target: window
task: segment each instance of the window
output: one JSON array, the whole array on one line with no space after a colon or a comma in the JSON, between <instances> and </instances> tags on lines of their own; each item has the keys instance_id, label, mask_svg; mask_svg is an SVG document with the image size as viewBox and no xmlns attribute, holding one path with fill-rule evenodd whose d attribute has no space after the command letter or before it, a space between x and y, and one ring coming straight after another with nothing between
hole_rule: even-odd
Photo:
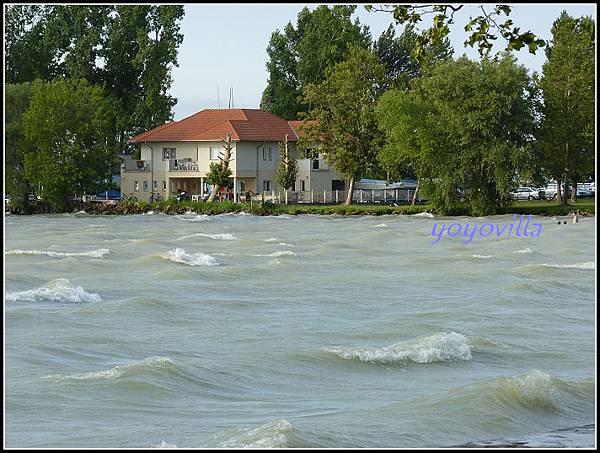
<instances>
[{"instance_id":1,"label":"window","mask_svg":"<svg viewBox=\"0 0 600 453\"><path fill-rule=\"evenodd\" d=\"M219 160L219 157L221 150L219 147L210 147L210 160Z\"/></svg>"},{"instance_id":2,"label":"window","mask_svg":"<svg viewBox=\"0 0 600 453\"><path fill-rule=\"evenodd\" d=\"M143 189L144 191L148 191L148 181L144 181L143 184Z\"/></svg>"},{"instance_id":3,"label":"window","mask_svg":"<svg viewBox=\"0 0 600 453\"><path fill-rule=\"evenodd\" d=\"M153 191L159 190L158 189L158 187L157 180L154 180L153 183Z\"/></svg>"},{"instance_id":4,"label":"window","mask_svg":"<svg viewBox=\"0 0 600 453\"><path fill-rule=\"evenodd\" d=\"M319 168L319 161L318 159L314 159L312 163L312 167L314 170L318 170Z\"/></svg>"},{"instance_id":5,"label":"window","mask_svg":"<svg viewBox=\"0 0 600 453\"><path fill-rule=\"evenodd\" d=\"M337 190L344 191L345 189L345 182L341 180L333 180L331 181L332 185L332 190Z\"/></svg>"},{"instance_id":6,"label":"window","mask_svg":"<svg viewBox=\"0 0 600 453\"><path fill-rule=\"evenodd\" d=\"M162 159L165 160L176 159L176 148L163 148L162 151L163 151L163 155Z\"/></svg>"},{"instance_id":7,"label":"window","mask_svg":"<svg viewBox=\"0 0 600 453\"><path fill-rule=\"evenodd\" d=\"M134 181L134 191L139 191L139 183L138 181Z\"/></svg>"},{"instance_id":8,"label":"window","mask_svg":"<svg viewBox=\"0 0 600 453\"><path fill-rule=\"evenodd\" d=\"M239 190L241 192L245 192L245 181L241 180L239 182L238 180Z\"/></svg>"},{"instance_id":9,"label":"window","mask_svg":"<svg viewBox=\"0 0 600 453\"><path fill-rule=\"evenodd\" d=\"M269 191L271 190L270 185L270 181L268 180L264 180L263 183L263 191Z\"/></svg>"},{"instance_id":10,"label":"window","mask_svg":"<svg viewBox=\"0 0 600 453\"><path fill-rule=\"evenodd\" d=\"M266 147L265 145L263 148L263 161L272 161L272 147L270 146Z\"/></svg>"},{"instance_id":11,"label":"window","mask_svg":"<svg viewBox=\"0 0 600 453\"><path fill-rule=\"evenodd\" d=\"M304 192L306 190L305 187L305 182L306 181L302 180L300 182L300 190Z\"/></svg>"},{"instance_id":12,"label":"window","mask_svg":"<svg viewBox=\"0 0 600 453\"><path fill-rule=\"evenodd\" d=\"M167 186L166 181L162 181L162 190L165 191L166 191Z\"/></svg>"}]
</instances>

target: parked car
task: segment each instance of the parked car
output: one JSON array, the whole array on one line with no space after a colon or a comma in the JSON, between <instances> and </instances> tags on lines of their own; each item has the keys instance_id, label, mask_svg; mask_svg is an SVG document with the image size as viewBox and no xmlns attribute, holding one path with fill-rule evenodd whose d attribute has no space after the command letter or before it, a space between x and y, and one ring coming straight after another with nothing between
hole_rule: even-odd
<instances>
[{"instance_id":1,"label":"parked car","mask_svg":"<svg viewBox=\"0 0 600 453\"><path fill-rule=\"evenodd\" d=\"M510 193L510 197L515 200L537 200L545 198L545 192L539 189L530 187L521 187L516 189Z\"/></svg>"},{"instance_id":2,"label":"parked car","mask_svg":"<svg viewBox=\"0 0 600 453\"><path fill-rule=\"evenodd\" d=\"M589 189L584 187L580 188L578 185L577 192L577 198L586 198L593 197L595 196L595 192L593 192Z\"/></svg>"}]
</instances>

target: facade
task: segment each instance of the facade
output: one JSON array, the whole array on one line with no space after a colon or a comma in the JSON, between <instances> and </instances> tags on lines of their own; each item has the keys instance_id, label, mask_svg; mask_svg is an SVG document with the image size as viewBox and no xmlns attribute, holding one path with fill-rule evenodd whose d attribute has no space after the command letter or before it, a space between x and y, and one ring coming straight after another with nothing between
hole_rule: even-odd
<instances>
[{"instance_id":1,"label":"facade","mask_svg":"<svg viewBox=\"0 0 600 453\"><path fill-rule=\"evenodd\" d=\"M204 196L210 189L206 180L211 162L218 162L227 133L231 133L234 143L231 163L234 202L238 200L241 194L270 194L281 189L277 186L276 172L279 161L279 143L288 138L290 152L295 153L299 122L289 122L267 112L256 109L206 109L182 120L165 124L132 138L130 142L141 146L141 160L126 159L121 167L121 191L123 197L134 196L141 200L149 200L151 195L165 199L184 190L190 195ZM300 191L341 190L343 183L338 173L329 167L321 158L315 160L303 159L298 161L299 172L294 189Z\"/></svg>"}]
</instances>

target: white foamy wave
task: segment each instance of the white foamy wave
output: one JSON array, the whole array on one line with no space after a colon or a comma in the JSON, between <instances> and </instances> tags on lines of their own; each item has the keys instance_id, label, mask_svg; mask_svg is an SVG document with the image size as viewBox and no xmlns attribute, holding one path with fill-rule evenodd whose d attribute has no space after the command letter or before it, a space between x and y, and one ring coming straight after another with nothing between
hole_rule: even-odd
<instances>
[{"instance_id":1,"label":"white foamy wave","mask_svg":"<svg viewBox=\"0 0 600 453\"><path fill-rule=\"evenodd\" d=\"M49 282L44 286L35 289L11 293L6 294L6 300L17 301L46 301L74 303L87 302L98 302L102 300L99 295L95 293L88 293L80 286L73 286L68 279L59 278Z\"/></svg>"},{"instance_id":2,"label":"white foamy wave","mask_svg":"<svg viewBox=\"0 0 600 453\"><path fill-rule=\"evenodd\" d=\"M263 241L267 242L276 242L280 241L278 239L273 237L274 238L270 238Z\"/></svg>"},{"instance_id":3,"label":"white foamy wave","mask_svg":"<svg viewBox=\"0 0 600 453\"><path fill-rule=\"evenodd\" d=\"M493 257L493 255L483 255L475 254L470 256L473 258L482 259L488 259Z\"/></svg>"},{"instance_id":4,"label":"white foamy wave","mask_svg":"<svg viewBox=\"0 0 600 453\"><path fill-rule=\"evenodd\" d=\"M75 257L79 256L86 257L102 258L111 251L103 248L86 252L58 252L47 250L10 250L5 252L5 254L10 255L45 255L51 257Z\"/></svg>"},{"instance_id":5,"label":"white foamy wave","mask_svg":"<svg viewBox=\"0 0 600 453\"><path fill-rule=\"evenodd\" d=\"M186 239L192 237L196 237L200 236L202 237L206 237L217 240L238 240L238 238L233 235L229 233L216 234L196 233L197 234L188 235L178 238L178 240L181 240Z\"/></svg>"},{"instance_id":6,"label":"white foamy wave","mask_svg":"<svg viewBox=\"0 0 600 453\"><path fill-rule=\"evenodd\" d=\"M139 361L135 361L128 364L116 366L110 369L84 373L83 374L67 375L58 374L41 377L44 379L67 380L84 380L107 379L115 379L123 376L126 372L137 369L158 369L170 367L174 365L171 359L167 357L153 356Z\"/></svg>"},{"instance_id":7,"label":"white foamy wave","mask_svg":"<svg viewBox=\"0 0 600 453\"><path fill-rule=\"evenodd\" d=\"M297 256L297 254L291 251L287 250L283 251L277 251L270 254L258 254L253 256L267 257L271 257L288 256Z\"/></svg>"},{"instance_id":8,"label":"white foamy wave","mask_svg":"<svg viewBox=\"0 0 600 453\"><path fill-rule=\"evenodd\" d=\"M523 254L529 254L533 253L533 250L531 248L527 247L527 248L515 251L512 253Z\"/></svg>"},{"instance_id":9,"label":"white foamy wave","mask_svg":"<svg viewBox=\"0 0 600 453\"><path fill-rule=\"evenodd\" d=\"M186 253L185 249L177 248L161 255L162 258L173 262L180 263L192 266L217 266L220 264L219 261L210 255L201 252L195 253Z\"/></svg>"},{"instance_id":10,"label":"white foamy wave","mask_svg":"<svg viewBox=\"0 0 600 453\"><path fill-rule=\"evenodd\" d=\"M511 383L517 391L520 398L528 403L532 403L540 405L551 406L557 406L558 391L552 381L551 376L538 370L534 370L519 377L511 378Z\"/></svg>"},{"instance_id":11,"label":"white foamy wave","mask_svg":"<svg viewBox=\"0 0 600 453\"><path fill-rule=\"evenodd\" d=\"M381 224L369 226L372 228L388 228L388 225L384 223L381 223Z\"/></svg>"},{"instance_id":12,"label":"white foamy wave","mask_svg":"<svg viewBox=\"0 0 600 453\"><path fill-rule=\"evenodd\" d=\"M595 270L595 262L591 261L589 262L585 262L568 265L552 264L541 264L541 266L555 268L566 269L570 269L570 268L574 269L591 270Z\"/></svg>"},{"instance_id":13,"label":"white foamy wave","mask_svg":"<svg viewBox=\"0 0 600 453\"><path fill-rule=\"evenodd\" d=\"M204 222L209 220L209 216L205 214L200 215L196 215L192 217L188 216L194 213L190 212L187 212L186 215L181 216L181 215L175 216L178 218L186 221L193 222Z\"/></svg>"},{"instance_id":14,"label":"white foamy wave","mask_svg":"<svg viewBox=\"0 0 600 453\"><path fill-rule=\"evenodd\" d=\"M80 210L73 213L75 215L88 215L88 213L87 212L83 210Z\"/></svg>"},{"instance_id":15,"label":"white foamy wave","mask_svg":"<svg viewBox=\"0 0 600 453\"><path fill-rule=\"evenodd\" d=\"M435 218L434 214L426 212L421 212L416 214L415 214L412 216L420 217Z\"/></svg>"},{"instance_id":16,"label":"white foamy wave","mask_svg":"<svg viewBox=\"0 0 600 453\"><path fill-rule=\"evenodd\" d=\"M163 440L162 439L161 444L155 445L151 445L151 448L176 448L178 447L174 444L168 444Z\"/></svg>"},{"instance_id":17,"label":"white foamy wave","mask_svg":"<svg viewBox=\"0 0 600 453\"><path fill-rule=\"evenodd\" d=\"M438 333L430 336L426 336L384 347L376 348L371 348L336 346L323 348L324 351L348 360L359 360L365 362L388 364L410 361L418 363L430 363L457 360L468 360L472 358L471 352L472 346L464 335L454 332Z\"/></svg>"},{"instance_id":18,"label":"white foamy wave","mask_svg":"<svg viewBox=\"0 0 600 453\"><path fill-rule=\"evenodd\" d=\"M288 441L287 434L293 432L293 426L286 419L280 419L264 424L257 428L245 428L237 430L230 438L219 443L219 447L226 448L284 448L288 446Z\"/></svg>"}]
</instances>

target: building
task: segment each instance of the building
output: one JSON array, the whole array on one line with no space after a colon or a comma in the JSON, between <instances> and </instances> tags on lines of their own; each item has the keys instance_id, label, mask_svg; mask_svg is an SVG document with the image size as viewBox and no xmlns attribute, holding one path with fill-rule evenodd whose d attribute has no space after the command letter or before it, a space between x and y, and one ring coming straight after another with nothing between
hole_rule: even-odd
<instances>
[{"instance_id":1,"label":"building","mask_svg":"<svg viewBox=\"0 0 600 453\"><path fill-rule=\"evenodd\" d=\"M240 194L247 193L258 194L263 192L269 194L279 190L276 180L276 172L279 160L279 145L287 136L291 153L295 154L300 122L288 121L268 112L257 109L206 109L181 120L167 123L130 139L130 143L139 144L141 148L140 160L126 159L121 167L121 192L124 197L134 195L140 200L149 200L152 193L165 199L184 190L190 195L203 195L210 190L206 180L211 162L219 162L219 155L223 149L223 141L230 132L234 142L230 165L234 189L234 201L238 200ZM343 190L343 183L338 173L325 164L322 157L313 160L303 159L298 160L299 171L294 190L301 191Z\"/></svg>"}]
</instances>

